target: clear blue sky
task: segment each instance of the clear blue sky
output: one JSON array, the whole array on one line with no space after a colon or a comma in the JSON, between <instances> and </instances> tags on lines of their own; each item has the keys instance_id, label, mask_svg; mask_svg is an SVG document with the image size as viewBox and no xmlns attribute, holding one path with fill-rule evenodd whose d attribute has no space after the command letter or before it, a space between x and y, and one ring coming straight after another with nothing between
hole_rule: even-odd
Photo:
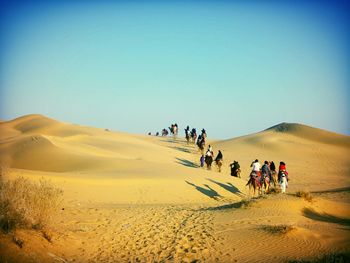
<instances>
[{"instance_id":1,"label":"clear blue sky","mask_svg":"<svg viewBox=\"0 0 350 263\"><path fill-rule=\"evenodd\" d=\"M350 135L349 101L350 97L350 46L349 7L341 2L325 1L236 1L20 1L1 3L0 84L0 119L8 120L25 114L38 113L63 121L135 133L155 132L177 121L182 132L185 125L194 126L199 129L206 128L210 137L219 138L229 138L259 131L281 122L296 122Z\"/></svg>"}]
</instances>

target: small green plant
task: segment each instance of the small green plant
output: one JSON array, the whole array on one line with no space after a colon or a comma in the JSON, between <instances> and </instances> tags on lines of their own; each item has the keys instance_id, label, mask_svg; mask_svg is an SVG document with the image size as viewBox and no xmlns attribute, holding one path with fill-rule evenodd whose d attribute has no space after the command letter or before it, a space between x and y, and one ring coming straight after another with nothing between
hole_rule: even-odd
<instances>
[{"instance_id":1,"label":"small green plant","mask_svg":"<svg viewBox=\"0 0 350 263\"><path fill-rule=\"evenodd\" d=\"M37 183L31 181L22 177L20 177L15 179L4 182L4 180L0 180L0 229L4 232L9 232L18 227L25 227L37 229L42 229L45 227L49 226L58 209L58 207L62 200L62 191L52 185L49 181L42 179Z\"/></svg>"},{"instance_id":2,"label":"small green plant","mask_svg":"<svg viewBox=\"0 0 350 263\"><path fill-rule=\"evenodd\" d=\"M297 197L303 198L307 201L311 202L313 199L312 194L311 196L310 192L301 191L297 191L296 194Z\"/></svg>"}]
</instances>

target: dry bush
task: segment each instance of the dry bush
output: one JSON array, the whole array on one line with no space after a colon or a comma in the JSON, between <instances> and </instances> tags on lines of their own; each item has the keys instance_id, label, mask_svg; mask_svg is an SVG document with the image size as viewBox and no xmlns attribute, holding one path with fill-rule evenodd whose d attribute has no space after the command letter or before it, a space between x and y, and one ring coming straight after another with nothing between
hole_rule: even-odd
<instances>
[{"instance_id":1,"label":"dry bush","mask_svg":"<svg viewBox=\"0 0 350 263\"><path fill-rule=\"evenodd\" d=\"M24 240L23 240L20 238L14 235L12 238L12 240L18 247L22 248L24 244Z\"/></svg>"},{"instance_id":2,"label":"dry bush","mask_svg":"<svg viewBox=\"0 0 350 263\"><path fill-rule=\"evenodd\" d=\"M299 197L303 198L307 201L311 202L313 198L311 194L309 192L301 191L297 191L296 194L297 197Z\"/></svg>"},{"instance_id":3,"label":"dry bush","mask_svg":"<svg viewBox=\"0 0 350 263\"><path fill-rule=\"evenodd\" d=\"M14 180L10 180L5 183L2 179L0 182L0 227L4 232L8 232L18 227L26 227L38 229L42 229L50 225L52 219L56 214L58 210L58 207L62 200L62 191L52 185L49 181L42 179L37 183L31 181L23 177L19 177Z\"/></svg>"},{"instance_id":4,"label":"dry bush","mask_svg":"<svg viewBox=\"0 0 350 263\"><path fill-rule=\"evenodd\" d=\"M261 229L267 232L274 234L285 234L289 232L294 229L294 227L290 225L286 225L282 224L283 225L267 225L261 226Z\"/></svg>"},{"instance_id":5,"label":"dry bush","mask_svg":"<svg viewBox=\"0 0 350 263\"><path fill-rule=\"evenodd\" d=\"M248 208L252 207L255 202L255 200L253 199L244 199L240 201L241 206L239 207L244 208Z\"/></svg>"},{"instance_id":6,"label":"dry bush","mask_svg":"<svg viewBox=\"0 0 350 263\"><path fill-rule=\"evenodd\" d=\"M52 238L53 238L52 232L51 232L47 230L42 230L42 232L41 232L43 237L49 242L51 243L52 242Z\"/></svg>"}]
</instances>

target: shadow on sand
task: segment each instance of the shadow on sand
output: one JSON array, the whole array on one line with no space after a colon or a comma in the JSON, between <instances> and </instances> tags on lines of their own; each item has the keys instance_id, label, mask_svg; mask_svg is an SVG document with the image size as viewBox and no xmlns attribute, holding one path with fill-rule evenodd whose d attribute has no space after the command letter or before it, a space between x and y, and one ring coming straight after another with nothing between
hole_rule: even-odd
<instances>
[{"instance_id":1,"label":"shadow on sand","mask_svg":"<svg viewBox=\"0 0 350 263\"><path fill-rule=\"evenodd\" d=\"M189 149L182 147L170 147L170 148L180 151L188 153L192 153L191 152Z\"/></svg>"},{"instance_id":2,"label":"shadow on sand","mask_svg":"<svg viewBox=\"0 0 350 263\"><path fill-rule=\"evenodd\" d=\"M308 208L304 208L302 211L302 214L306 217L310 219L311 219L324 222L340 224L346 226L350 226L350 219L342 218L338 217L325 213L319 213L312 209Z\"/></svg>"},{"instance_id":3,"label":"shadow on sand","mask_svg":"<svg viewBox=\"0 0 350 263\"><path fill-rule=\"evenodd\" d=\"M178 142L173 139L169 139L165 140L159 140L162 142L170 143L179 144L179 142Z\"/></svg>"},{"instance_id":4,"label":"shadow on sand","mask_svg":"<svg viewBox=\"0 0 350 263\"><path fill-rule=\"evenodd\" d=\"M342 187L344 188L339 188L331 189L320 191L312 191L311 193L315 194L319 194L334 193L346 192L350 192L350 187Z\"/></svg>"},{"instance_id":5,"label":"shadow on sand","mask_svg":"<svg viewBox=\"0 0 350 263\"><path fill-rule=\"evenodd\" d=\"M213 189L208 185L206 184L203 185L207 188L205 188L201 187L189 182L185 180L186 183L192 186L198 191L207 196L216 200L217 200L222 197Z\"/></svg>"},{"instance_id":6,"label":"shadow on sand","mask_svg":"<svg viewBox=\"0 0 350 263\"><path fill-rule=\"evenodd\" d=\"M244 197L245 195L237 188L233 185L231 183L227 182L227 184L224 184L220 182L218 182L212 179L208 179L208 177L207 180L209 180L209 181L214 183L220 186L226 190L240 197Z\"/></svg>"},{"instance_id":7,"label":"shadow on sand","mask_svg":"<svg viewBox=\"0 0 350 263\"><path fill-rule=\"evenodd\" d=\"M188 160L179 158L176 158L177 161L175 162L181 164L187 167L196 168L200 167L199 166L199 165Z\"/></svg>"},{"instance_id":8,"label":"shadow on sand","mask_svg":"<svg viewBox=\"0 0 350 263\"><path fill-rule=\"evenodd\" d=\"M238 202L232 203L230 204L213 207L209 207L200 209L200 210L207 211L216 211L233 209L246 208L251 207L254 202L260 198L253 198L249 199L244 199Z\"/></svg>"}]
</instances>

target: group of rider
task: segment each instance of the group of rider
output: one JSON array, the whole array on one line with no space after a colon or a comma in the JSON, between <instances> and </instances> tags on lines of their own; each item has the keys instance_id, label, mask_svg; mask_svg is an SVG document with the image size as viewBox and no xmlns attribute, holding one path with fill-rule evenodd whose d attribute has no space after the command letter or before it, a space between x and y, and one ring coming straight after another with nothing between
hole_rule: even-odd
<instances>
[{"instance_id":1,"label":"group of rider","mask_svg":"<svg viewBox=\"0 0 350 263\"><path fill-rule=\"evenodd\" d=\"M216 156L214 160L214 154L213 149L211 145L209 145L207 150L206 153L201 155L200 160L200 166L203 167L205 161L207 164L209 163L211 164L213 160L215 161L217 165L221 162L222 164L223 156L222 151L218 150L218 154ZM208 162L208 158L210 161Z\"/></svg>"},{"instance_id":2,"label":"group of rider","mask_svg":"<svg viewBox=\"0 0 350 263\"><path fill-rule=\"evenodd\" d=\"M197 139L197 134L196 128L189 129L191 128L188 126L184 129L185 133L185 136L188 143L189 143L190 139L191 139L194 144L195 142L200 149L202 145L204 148L205 142L205 140L207 136L206 131L204 128L201 130L201 134L200 135L199 134Z\"/></svg>"},{"instance_id":3,"label":"group of rider","mask_svg":"<svg viewBox=\"0 0 350 263\"><path fill-rule=\"evenodd\" d=\"M252 171L250 175L250 179L256 180L257 185L261 185L264 181L270 184L270 182L274 182L275 186L279 184L281 188L281 192L285 193L288 186L288 172L286 169L286 165L282 160L279 165L278 174L276 171L276 167L274 161L264 161L264 164L261 166L257 158L256 160L251 163ZM205 161L207 164L207 159L210 158L212 162L214 158L213 148L210 144L204 156L203 153L200 158L200 166L203 167ZM229 165L231 168L231 176L240 177L240 164L235 160ZM218 153L214 160L217 165L221 162L222 165L223 156L222 152L218 149Z\"/></svg>"},{"instance_id":4,"label":"group of rider","mask_svg":"<svg viewBox=\"0 0 350 263\"><path fill-rule=\"evenodd\" d=\"M282 160L280 163L278 171L278 176L275 180L276 171L276 167L273 161L269 162L270 161L265 161L263 165L261 166L258 160L258 159L254 160L251 165L252 169L250 176L251 179L255 179L258 185L259 185L266 181L269 183L270 182L279 183L281 187L281 193L285 193L286 189L288 186L288 173L286 169L286 165Z\"/></svg>"},{"instance_id":5,"label":"group of rider","mask_svg":"<svg viewBox=\"0 0 350 263\"><path fill-rule=\"evenodd\" d=\"M178 132L178 126L176 122L175 124L171 124L171 127L169 127L170 132L175 136L177 136Z\"/></svg>"},{"instance_id":6,"label":"group of rider","mask_svg":"<svg viewBox=\"0 0 350 263\"><path fill-rule=\"evenodd\" d=\"M251 163L252 170L250 175L250 179L255 179L258 185L259 185L266 181L268 182L280 183L282 193L285 193L286 189L288 185L288 173L286 169L286 164L281 160L277 174L276 167L273 161L264 161L262 167L257 159ZM184 129L187 142L189 143L190 140L197 145L202 152L200 159L200 166L203 167L205 162L210 170L210 165L207 164L215 160L217 165L222 165L223 155L220 149L214 160L214 153L211 145L209 145L207 150L204 155L205 142L207 135L206 130L203 128L197 138L197 132L195 128L190 129L190 127L188 126ZM240 167L239 162L235 160L230 164L231 172L231 176L240 177ZM170 132L175 136L178 134L178 125L175 123L169 127ZM162 136L166 136L168 133L166 129L163 129Z\"/></svg>"},{"instance_id":7,"label":"group of rider","mask_svg":"<svg viewBox=\"0 0 350 263\"><path fill-rule=\"evenodd\" d=\"M173 124L170 124L172 125L168 128L171 134L175 136L179 135L178 134L178 127L177 123ZM169 133L167 129L166 128L162 129L161 137L162 136L167 136ZM159 134L159 132L157 132L156 135L157 137ZM150 133L149 134L150 136Z\"/></svg>"}]
</instances>

